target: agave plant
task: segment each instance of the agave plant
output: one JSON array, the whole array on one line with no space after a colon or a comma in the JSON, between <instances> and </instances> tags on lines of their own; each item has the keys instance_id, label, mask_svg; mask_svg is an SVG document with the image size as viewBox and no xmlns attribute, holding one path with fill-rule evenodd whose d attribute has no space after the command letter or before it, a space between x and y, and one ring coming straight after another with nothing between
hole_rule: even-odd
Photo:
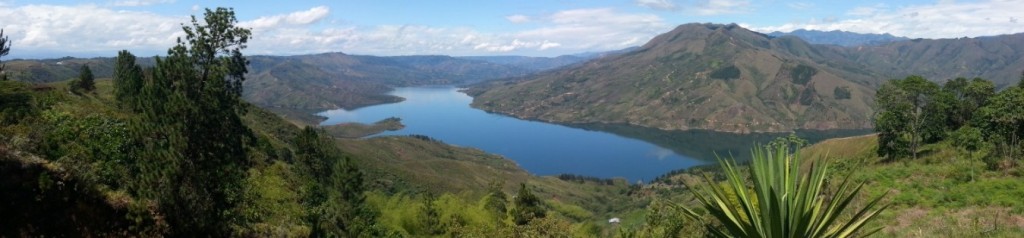
<instances>
[{"instance_id":1,"label":"agave plant","mask_svg":"<svg viewBox=\"0 0 1024 238\"><path fill-rule=\"evenodd\" d=\"M824 164L811 163L809 170L801 170L799 156L789 153L788 146L762 147L753 148L753 157L749 170L752 192L738 169L735 162L719 159L726 178L725 186L719 186L708 176L703 177L708 186L691 187L695 196L712 217L720 221L721 226L705 224L710 233L718 237L854 237L869 236L882 228L862 230L868 222L889 205L878 205L885 194L874 199L847 218L843 217L843 213L853 209L850 205L863 186L863 182L852 189L847 176L833 193L826 193L825 189L828 169ZM699 221L700 217L693 209L683 207L688 216Z\"/></svg>"}]
</instances>

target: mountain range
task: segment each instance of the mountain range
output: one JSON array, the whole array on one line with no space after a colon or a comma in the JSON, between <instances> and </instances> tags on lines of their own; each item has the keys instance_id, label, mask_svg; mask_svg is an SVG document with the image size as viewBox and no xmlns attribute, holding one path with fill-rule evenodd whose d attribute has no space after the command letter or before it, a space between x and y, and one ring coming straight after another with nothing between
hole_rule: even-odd
<instances>
[{"instance_id":1,"label":"mountain range","mask_svg":"<svg viewBox=\"0 0 1024 238\"><path fill-rule=\"evenodd\" d=\"M286 56L250 56L244 98L251 103L279 112L299 111L304 114L313 111L342 108L349 109L402 100L385 94L394 87L441 85L458 85L508 77L521 77L539 71L561 67L601 56L601 54L569 55L556 57L484 56L455 57L435 55L382 57L339 53L323 53L308 55ZM15 80L40 83L62 81L77 77L82 65L88 65L96 77L110 77L113 73L114 59L109 57L89 58L76 58L67 57L56 59L28 60L15 60L7 61L9 76ZM140 57L137 62L143 66L152 66L155 62L152 57Z\"/></svg>"},{"instance_id":2,"label":"mountain range","mask_svg":"<svg viewBox=\"0 0 1024 238\"><path fill-rule=\"evenodd\" d=\"M781 32L777 31L767 34L774 37L789 36L795 36L813 44L828 44L842 46L880 45L893 42L909 40L911 38L903 37L898 37L887 33L883 34L857 33L837 30L829 31L807 30L800 29L789 32Z\"/></svg>"},{"instance_id":3,"label":"mountain range","mask_svg":"<svg viewBox=\"0 0 1024 238\"><path fill-rule=\"evenodd\" d=\"M403 100L386 94L394 87L477 84L466 91L476 97L473 106L486 110L520 117L561 123L582 124L590 123L621 124L668 130L702 129L729 132L783 132L798 129L861 129L871 127L873 91L885 80L918 74L937 82L959 77L981 77L994 81L1000 88L1016 83L1024 66L1024 34L952 39L906 39L885 34L877 35L834 31L826 32L801 30L788 33L761 34L732 24L686 24L654 38L642 46L615 51L548 57L504 56L391 56L387 57L330 53L290 56L251 56L244 97L247 101L286 116L291 120L317 121L308 113L337 108L351 109ZM5 61L11 79L33 82L53 82L77 77L80 65L89 65L96 77L111 77L114 58L66 58ZM153 57L138 58L142 66L153 65Z\"/></svg>"},{"instance_id":4,"label":"mountain range","mask_svg":"<svg viewBox=\"0 0 1024 238\"><path fill-rule=\"evenodd\" d=\"M1024 34L974 38L899 41L881 45L848 47L811 44L796 36L776 37L748 30L733 24L686 24L654 38L639 49L628 53L593 60L577 65L540 73L530 77L497 81L479 84L466 92L475 96L473 107L522 118L569 124L622 124L667 130L683 130L700 129L729 132L784 132L799 129L862 129L872 127L874 91L884 80L919 75L938 81L959 77L984 77L1005 86L1016 82L1024 65Z\"/></svg>"}]
</instances>

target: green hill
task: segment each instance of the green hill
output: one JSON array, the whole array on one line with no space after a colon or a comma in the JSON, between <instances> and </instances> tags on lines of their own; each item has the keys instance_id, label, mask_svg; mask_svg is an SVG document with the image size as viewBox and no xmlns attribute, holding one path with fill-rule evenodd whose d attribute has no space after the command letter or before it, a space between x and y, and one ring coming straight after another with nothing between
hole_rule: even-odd
<instances>
[{"instance_id":1,"label":"green hill","mask_svg":"<svg viewBox=\"0 0 1024 238\"><path fill-rule=\"evenodd\" d=\"M867 47L853 47L841 49L847 60L853 61L869 69L881 73L882 79L901 78L911 75L919 75L930 79L944 81L959 77L971 78L980 77L994 81L1000 87L1017 84L1024 69L1024 33L1017 34L970 38L944 39L919 39L895 42L883 45Z\"/></svg>"},{"instance_id":2,"label":"green hill","mask_svg":"<svg viewBox=\"0 0 1024 238\"><path fill-rule=\"evenodd\" d=\"M821 130L871 128L874 89L886 80L916 74L939 81L960 77L982 77L990 79L1003 86L1015 83L1024 67L1024 34L958 39L900 41L882 45L849 47L810 44L794 36L773 37L750 31L736 25L686 24L654 38L639 49L625 54L597 59L573 66L526 77L479 84L466 91L475 97L473 107L522 118L569 124L601 123L630 125L667 130L685 130L698 129L728 132L784 132L799 129Z\"/></svg>"},{"instance_id":3,"label":"green hill","mask_svg":"<svg viewBox=\"0 0 1024 238\"><path fill-rule=\"evenodd\" d=\"M540 74L522 81L492 83L488 88L471 90L476 97L472 106L517 117L564 123L606 123L627 124L669 130L704 129L731 132L777 132L798 129L853 129L870 127L871 102L873 91L864 82L872 80L871 75L860 74L860 69L852 65L833 65L846 62L828 62L829 52L819 52L816 47L792 37L774 38L733 25L687 24L656 37L636 51L591 61L581 65Z\"/></svg>"}]
</instances>

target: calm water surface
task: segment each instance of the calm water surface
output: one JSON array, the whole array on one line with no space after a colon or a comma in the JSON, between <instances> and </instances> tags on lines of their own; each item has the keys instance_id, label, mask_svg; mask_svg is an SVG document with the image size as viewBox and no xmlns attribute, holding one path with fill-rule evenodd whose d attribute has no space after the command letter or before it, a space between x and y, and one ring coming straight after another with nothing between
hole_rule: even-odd
<instances>
[{"instance_id":1,"label":"calm water surface","mask_svg":"<svg viewBox=\"0 0 1024 238\"><path fill-rule=\"evenodd\" d=\"M389 94L405 98L404 102L366 107L351 111L333 110L319 113L329 118L321 125L330 125L346 122L372 123L390 117L398 117L406 127L402 130L385 132L381 135L404 135L415 134L426 135L454 145L477 148L512 159L529 172L538 175L553 175L566 173L606 178L623 177L632 182L640 180L647 181L667 172L713 162L714 153L721 155L742 155L749 151L751 145L769 140L779 134L741 135L711 132L672 132L605 125L577 125L590 130L540 122L523 120L485 112L468 106L473 99L455 88L398 88ZM853 134L864 134L864 132L850 132L827 136L832 137Z\"/></svg>"}]
</instances>

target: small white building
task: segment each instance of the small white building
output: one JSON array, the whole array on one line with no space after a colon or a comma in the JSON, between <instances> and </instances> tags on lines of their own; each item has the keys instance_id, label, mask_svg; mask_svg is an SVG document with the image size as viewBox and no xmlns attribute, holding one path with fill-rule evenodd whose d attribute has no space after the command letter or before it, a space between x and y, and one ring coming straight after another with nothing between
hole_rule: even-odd
<instances>
[{"instance_id":1,"label":"small white building","mask_svg":"<svg viewBox=\"0 0 1024 238\"><path fill-rule=\"evenodd\" d=\"M616 217L614 217L610 219L607 221L610 223L620 223L620 218Z\"/></svg>"}]
</instances>

